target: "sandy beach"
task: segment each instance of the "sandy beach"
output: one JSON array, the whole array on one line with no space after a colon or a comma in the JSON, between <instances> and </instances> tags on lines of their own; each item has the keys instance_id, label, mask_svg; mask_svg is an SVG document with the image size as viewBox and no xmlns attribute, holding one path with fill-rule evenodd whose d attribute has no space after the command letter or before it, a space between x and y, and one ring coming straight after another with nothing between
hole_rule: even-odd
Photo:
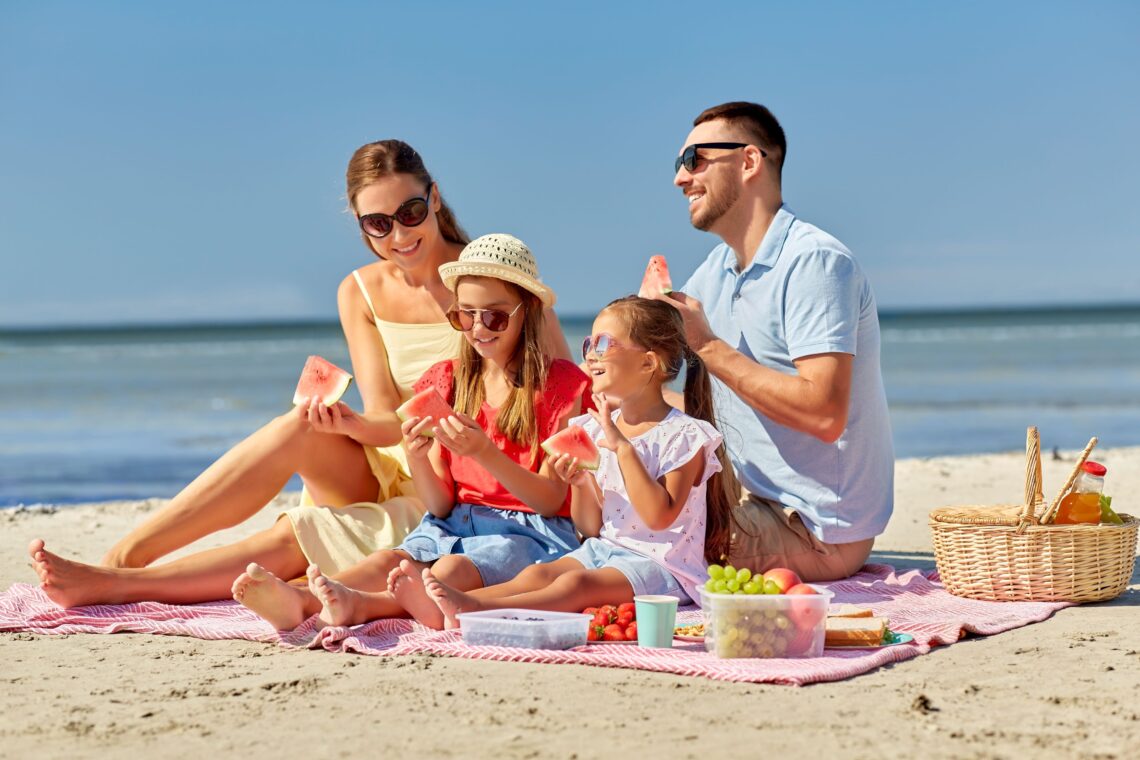
<instances>
[{"instance_id":1,"label":"sandy beach","mask_svg":"<svg viewBox=\"0 0 1140 760\"><path fill-rule=\"evenodd\" d=\"M972 639L847 681L802 687L721 683L686 677L604 668L484 662L425 656L382 658L277 649L273 645L131 634L54 636L0 633L0 757L183 757L206 752L253 757L395 755L414 757L757 757L771 753L840 752L854 758L923 757L1135 757L1140 751L1140 578L1134 573L1128 592L1113 602L1066 609L1043 623L990 637ZM872 559L902 567L933 567L926 515L936 505L1016 503L1021 491L1023 455L1019 453L905 460L896 466L896 512ZM35 581L24 550L31 537L43 537L55 552L93 562L117 538L161 500L60 507L29 508L0 511L0 586ZM1135 494L1140 493L1140 447L1098 451L1095 458L1109 467L1108 489L1120 510L1136 514ZM217 545L269 524L290 495L265 508L251 524L204 539L195 548ZM1052 496L1071 467L1074 452L1063 452L1064 462L1045 460L1046 496Z\"/></svg>"}]
</instances>

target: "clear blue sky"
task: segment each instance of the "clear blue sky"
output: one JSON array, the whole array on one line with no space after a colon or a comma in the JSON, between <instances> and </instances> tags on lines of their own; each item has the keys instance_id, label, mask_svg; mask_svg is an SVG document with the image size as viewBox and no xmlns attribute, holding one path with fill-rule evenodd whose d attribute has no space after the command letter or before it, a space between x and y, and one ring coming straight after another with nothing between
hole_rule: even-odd
<instances>
[{"instance_id":1,"label":"clear blue sky","mask_svg":"<svg viewBox=\"0 0 1140 760\"><path fill-rule=\"evenodd\" d=\"M576 4L573 10L521 3L101 2L0 1L0 325L334 317L336 284L348 271L371 260L343 206L343 171L349 155L363 142L396 136L417 145L469 233L512 232L531 244L566 313L585 313L635 288L648 255L662 252L682 280L717 241L689 227L683 198L671 185L672 161L695 115L706 106L732 99L756 100L772 107L790 136L784 195L796 212L846 241L868 271L882 308L1137 301L1140 280L1140 3L698 3Z\"/></svg>"}]
</instances>

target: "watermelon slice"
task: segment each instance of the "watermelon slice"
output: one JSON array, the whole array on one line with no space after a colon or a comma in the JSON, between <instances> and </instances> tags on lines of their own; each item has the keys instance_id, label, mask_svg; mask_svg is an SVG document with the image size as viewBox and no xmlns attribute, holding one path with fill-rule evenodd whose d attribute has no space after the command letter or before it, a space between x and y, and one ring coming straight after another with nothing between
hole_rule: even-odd
<instances>
[{"instance_id":1,"label":"watermelon slice","mask_svg":"<svg viewBox=\"0 0 1140 760\"><path fill-rule=\"evenodd\" d=\"M326 406L331 406L339 401L352 381L352 375L319 356L313 355L308 357L301 374L293 400L294 405L300 404L305 398L319 397Z\"/></svg>"},{"instance_id":2,"label":"watermelon slice","mask_svg":"<svg viewBox=\"0 0 1140 760\"><path fill-rule=\"evenodd\" d=\"M444 418L456 414L452 408L435 388L427 388L414 396L397 408L396 413L403 422L415 417L422 418L431 418L435 424ZM427 437L435 437L429 428L421 434Z\"/></svg>"},{"instance_id":3,"label":"watermelon slice","mask_svg":"<svg viewBox=\"0 0 1140 760\"><path fill-rule=\"evenodd\" d=\"M571 425L547 439L540 445L548 456L556 456L562 454L567 454L578 459L580 468L591 470L596 470L599 465L599 450L583 428L577 425Z\"/></svg>"},{"instance_id":4,"label":"watermelon slice","mask_svg":"<svg viewBox=\"0 0 1140 760\"><path fill-rule=\"evenodd\" d=\"M637 296L644 298L651 298L659 294L666 294L671 293L673 289L670 275L665 257L660 255L653 255L649 261Z\"/></svg>"}]
</instances>

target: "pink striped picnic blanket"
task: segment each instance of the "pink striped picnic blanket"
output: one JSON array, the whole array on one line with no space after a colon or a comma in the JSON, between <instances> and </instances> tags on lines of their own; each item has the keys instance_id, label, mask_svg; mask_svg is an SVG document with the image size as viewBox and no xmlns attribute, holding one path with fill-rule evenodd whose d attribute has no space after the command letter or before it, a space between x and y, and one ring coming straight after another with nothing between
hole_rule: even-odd
<instances>
[{"instance_id":1,"label":"pink striped picnic blanket","mask_svg":"<svg viewBox=\"0 0 1140 760\"><path fill-rule=\"evenodd\" d=\"M887 565L868 565L856 576L826 585L835 593L834 603L852 603L872 608L876 615L890 617L892 630L912 635L915 643L869 650L826 650L823 657L802 659L719 659L704 651L703 644L675 641L673 649L647 649L621 644L594 644L563 651L464 645L459 631L434 631L407 620L379 620L359 626L317 628L315 617L291 633L280 634L236 602L224 601L185 606L152 603L94 606L62 611L36 587L18 583L0 596L0 631L26 631L45 634L130 632L191 636L204 639L238 639L279 643L285 646L319 648L334 652L374 655L433 654L485 660L575 664L630 668L732 681L803 684L844 679L929 652L933 646L951 644L968 633L990 635L1044 620L1067 603L989 602L957 598L944 591L935 572L898 571ZM679 612L679 624L700 621L700 610L690 607Z\"/></svg>"}]
</instances>

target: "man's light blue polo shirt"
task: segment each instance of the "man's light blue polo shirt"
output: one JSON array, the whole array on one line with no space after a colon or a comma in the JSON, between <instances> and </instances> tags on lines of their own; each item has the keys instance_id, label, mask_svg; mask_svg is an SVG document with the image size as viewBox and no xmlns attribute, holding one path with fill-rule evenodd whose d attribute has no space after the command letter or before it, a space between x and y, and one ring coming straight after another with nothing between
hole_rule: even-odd
<instances>
[{"instance_id":1,"label":"man's light blue polo shirt","mask_svg":"<svg viewBox=\"0 0 1140 760\"><path fill-rule=\"evenodd\" d=\"M800 219L786 205L778 211L752 261L743 272L737 272L736 256L726 243L716 246L682 289L702 302L714 333L732 347L765 367L788 374L796 373L793 360L814 354L843 353L855 355L847 426L839 439L831 444L776 423L751 408L719 380L713 380L717 422L743 486L752 493L795 509L818 538L827 543L846 543L870 538L883 532L893 509L894 457L889 418L880 365L880 334L876 304L869 283L848 249L833 237Z\"/></svg>"}]
</instances>

